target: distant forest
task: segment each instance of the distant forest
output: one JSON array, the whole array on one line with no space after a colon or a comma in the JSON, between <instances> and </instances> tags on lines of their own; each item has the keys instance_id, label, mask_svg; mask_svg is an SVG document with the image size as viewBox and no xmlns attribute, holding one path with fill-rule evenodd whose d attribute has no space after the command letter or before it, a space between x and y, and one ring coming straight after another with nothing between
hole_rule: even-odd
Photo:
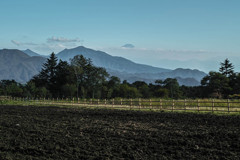
<instances>
[{"instance_id":1,"label":"distant forest","mask_svg":"<svg viewBox=\"0 0 240 160\"><path fill-rule=\"evenodd\" d=\"M227 59L220 64L219 72L209 72L201 81L201 86L196 86L192 87L186 86L180 86L177 80L173 78L168 78L164 80L156 80L154 85L153 83L148 84L142 81L137 81L131 84L126 81L121 82L119 78L114 76L110 77L104 68L93 66L91 59L87 59L81 55L78 55L71 59L69 64L67 61L58 60L53 52L51 55L43 65L42 69L39 74L35 76L25 84L20 84L13 80L4 80L0 81L0 95L18 97L41 98L71 98L75 97L84 98L107 99L122 97L120 98L169 98L173 99L192 98L240 98L240 73L234 72L234 65Z\"/></svg>"}]
</instances>

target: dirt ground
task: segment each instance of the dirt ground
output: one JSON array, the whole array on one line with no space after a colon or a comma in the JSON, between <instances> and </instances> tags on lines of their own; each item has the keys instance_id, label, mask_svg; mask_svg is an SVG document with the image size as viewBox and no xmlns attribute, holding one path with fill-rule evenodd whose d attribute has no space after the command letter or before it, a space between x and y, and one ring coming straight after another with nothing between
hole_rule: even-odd
<instances>
[{"instance_id":1,"label":"dirt ground","mask_svg":"<svg viewBox=\"0 0 240 160\"><path fill-rule=\"evenodd\" d=\"M240 116L232 115L227 115L223 116L208 114L180 113L152 112L117 110L95 109L85 109L50 107L10 106L0 106L0 159L92 159L239 159L240 155Z\"/></svg>"}]
</instances>

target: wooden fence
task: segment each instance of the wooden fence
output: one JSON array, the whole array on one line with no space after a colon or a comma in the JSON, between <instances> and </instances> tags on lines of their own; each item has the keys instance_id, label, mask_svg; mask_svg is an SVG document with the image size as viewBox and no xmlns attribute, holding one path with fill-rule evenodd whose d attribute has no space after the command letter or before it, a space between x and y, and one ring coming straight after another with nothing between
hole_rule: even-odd
<instances>
[{"instance_id":1,"label":"wooden fence","mask_svg":"<svg viewBox=\"0 0 240 160\"><path fill-rule=\"evenodd\" d=\"M147 110L171 111L185 111L208 112L229 112L227 113L236 112L240 112L240 100L228 100L210 99L188 100L176 100L154 99L81 99L77 98L67 99L41 99L19 98L15 98L9 97L5 101L11 102L11 104L35 105L60 105L69 106L69 105L73 106L98 107L105 108L124 109Z\"/></svg>"}]
</instances>

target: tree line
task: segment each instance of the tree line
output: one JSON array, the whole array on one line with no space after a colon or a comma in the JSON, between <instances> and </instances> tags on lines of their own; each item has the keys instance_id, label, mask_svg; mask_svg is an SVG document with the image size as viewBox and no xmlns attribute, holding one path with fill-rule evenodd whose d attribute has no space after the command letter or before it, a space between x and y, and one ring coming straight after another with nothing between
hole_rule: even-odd
<instances>
[{"instance_id":1,"label":"tree line","mask_svg":"<svg viewBox=\"0 0 240 160\"><path fill-rule=\"evenodd\" d=\"M114 76L110 76L104 68L94 66L91 60L86 58L81 55L78 55L71 59L69 64L67 61L58 60L53 52L44 64L43 63L42 69L39 74L35 76L25 84L20 84L13 80L4 80L0 81L0 95L19 97L44 98L70 98L74 97L85 98L108 99L120 97L123 98L170 98L174 99L185 98L239 98L240 90L240 74L235 72L232 63L227 59L220 64L219 72L211 72L201 80L201 85L192 87L186 86L180 86L176 79L172 78L168 78L164 80L156 80L154 84L148 84L142 81L137 81L130 84L125 79L122 83L119 78Z\"/></svg>"}]
</instances>

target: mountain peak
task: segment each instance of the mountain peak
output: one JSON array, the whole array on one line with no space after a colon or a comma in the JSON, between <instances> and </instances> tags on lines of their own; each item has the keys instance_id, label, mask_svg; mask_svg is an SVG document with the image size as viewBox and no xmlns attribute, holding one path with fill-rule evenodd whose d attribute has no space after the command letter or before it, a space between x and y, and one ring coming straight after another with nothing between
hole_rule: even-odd
<instances>
[{"instance_id":1,"label":"mountain peak","mask_svg":"<svg viewBox=\"0 0 240 160\"><path fill-rule=\"evenodd\" d=\"M24 50L21 52L23 52L30 56L30 57L37 56L41 56L41 55L29 49Z\"/></svg>"},{"instance_id":2,"label":"mountain peak","mask_svg":"<svg viewBox=\"0 0 240 160\"><path fill-rule=\"evenodd\" d=\"M66 48L66 49L63 50L81 50L90 49L83 46L77 46L77 47L69 49Z\"/></svg>"},{"instance_id":3,"label":"mountain peak","mask_svg":"<svg viewBox=\"0 0 240 160\"><path fill-rule=\"evenodd\" d=\"M2 50L2 51L7 52L11 52L12 53L21 51L17 49L9 49L5 48L3 49Z\"/></svg>"},{"instance_id":4,"label":"mountain peak","mask_svg":"<svg viewBox=\"0 0 240 160\"><path fill-rule=\"evenodd\" d=\"M14 55L26 58L29 57L27 54L22 51L15 49L2 49L1 51L0 49L0 54L3 55L12 55L13 56Z\"/></svg>"},{"instance_id":5,"label":"mountain peak","mask_svg":"<svg viewBox=\"0 0 240 160\"><path fill-rule=\"evenodd\" d=\"M60 59L67 61L77 55L81 55L80 54L87 58L89 58L92 60L93 64L97 66L106 68L108 71L108 69L115 70L120 72L139 73L149 73L147 72L156 73L171 71L167 69L154 67L146 65L138 64L124 58L120 57L115 57L110 55L106 53L101 51L97 51L83 46L78 46L78 47L66 50L64 50L58 53L57 56Z\"/></svg>"},{"instance_id":6,"label":"mountain peak","mask_svg":"<svg viewBox=\"0 0 240 160\"><path fill-rule=\"evenodd\" d=\"M81 46L77 46L79 47L75 47L80 49L84 48L85 49L87 47Z\"/></svg>"},{"instance_id":7,"label":"mountain peak","mask_svg":"<svg viewBox=\"0 0 240 160\"><path fill-rule=\"evenodd\" d=\"M126 44L121 47L125 48L129 48L132 49L136 47L132 44Z\"/></svg>"}]
</instances>

